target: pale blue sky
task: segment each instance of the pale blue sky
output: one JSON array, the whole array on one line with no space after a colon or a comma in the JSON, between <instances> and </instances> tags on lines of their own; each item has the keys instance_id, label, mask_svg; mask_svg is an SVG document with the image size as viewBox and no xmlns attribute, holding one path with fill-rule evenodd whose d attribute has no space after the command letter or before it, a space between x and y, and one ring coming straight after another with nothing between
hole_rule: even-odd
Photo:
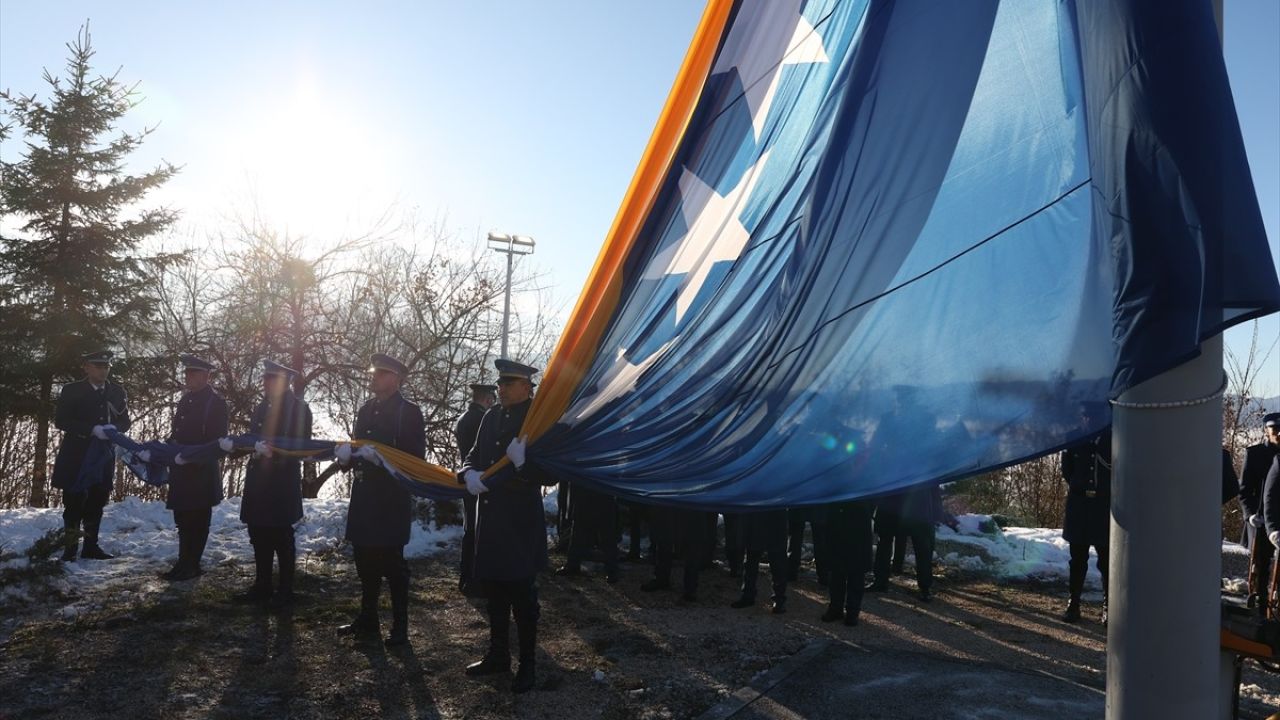
<instances>
[{"instance_id":1,"label":"pale blue sky","mask_svg":"<svg viewBox=\"0 0 1280 720\"><path fill-rule=\"evenodd\" d=\"M534 260L567 312L586 278L659 112L703 6L693 0L647 0L643 2L331 2L215 3L0 0L0 88L44 94L41 68L62 72L66 44L89 17L100 71L123 66L122 79L139 82L145 101L131 116L138 123L161 124L139 159L150 163L161 156L185 168L165 192L165 201L184 209L190 227L211 229L220 214L243 207L252 190L268 218L325 243L363 228L393 201L439 218L468 236L491 229L534 236L539 244ZM1275 262L1280 255L1280 4L1274 0L1226 0L1226 58ZM1258 393L1280 395L1279 349L1264 371ZM1280 318L1263 321L1264 342L1280 338ZM1228 332L1228 344L1243 353L1248 327Z\"/></svg>"}]
</instances>

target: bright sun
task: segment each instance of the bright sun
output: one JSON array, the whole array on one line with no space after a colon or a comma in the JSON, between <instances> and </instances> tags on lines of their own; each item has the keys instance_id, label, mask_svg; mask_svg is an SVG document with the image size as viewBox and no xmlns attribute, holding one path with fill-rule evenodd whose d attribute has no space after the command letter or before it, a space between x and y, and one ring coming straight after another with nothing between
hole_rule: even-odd
<instances>
[{"instance_id":1,"label":"bright sun","mask_svg":"<svg viewBox=\"0 0 1280 720\"><path fill-rule=\"evenodd\" d=\"M264 99L260 104L243 108L239 125L231 134L226 161L243 186L246 182L258 212L279 229L320 239L332 239L360 217L381 212L394 199L385 182L391 174L387 155L375 126L344 105L338 98L326 97L317 82L303 80L289 93Z\"/></svg>"}]
</instances>

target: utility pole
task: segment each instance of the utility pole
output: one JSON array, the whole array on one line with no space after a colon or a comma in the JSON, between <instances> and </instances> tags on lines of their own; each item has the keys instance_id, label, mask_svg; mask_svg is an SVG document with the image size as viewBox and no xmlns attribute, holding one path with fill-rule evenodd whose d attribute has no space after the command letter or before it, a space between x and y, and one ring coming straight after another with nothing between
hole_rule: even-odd
<instances>
[{"instance_id":1,"label":"utility pole","mask_svg":"<svg viewBox=\"0 0 1280 720\"><path fill-rule=\"evenodd\" d=\"M534 239L526 236L505 234L490 232L487 237L489 248L493 251L506 254L507 258L507 267L500 357L508 358L508 348L511 290L513 271L513 261L515 255L528 255L533 253L535 245Z\"/></svg>"}]
</instances>

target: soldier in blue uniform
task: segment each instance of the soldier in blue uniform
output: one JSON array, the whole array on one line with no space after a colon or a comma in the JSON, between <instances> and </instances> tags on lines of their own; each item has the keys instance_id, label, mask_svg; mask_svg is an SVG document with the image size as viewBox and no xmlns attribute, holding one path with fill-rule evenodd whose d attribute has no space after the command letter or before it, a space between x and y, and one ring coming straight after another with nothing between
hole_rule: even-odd
<instances>
[{"instance_id":1,"label":"soldier in blue uniform","mask_svg":"<svg viewBox=\"0 0 1280 720\"><path fill-rule=\"evenodd\" d=\"M874 557L874 582L865 589L874 592L887 591L894 547L905 547L900 539L904 537L910 540L915 554L915 569L919 598L924 602L932 602L932 575L937 525L946 522L956 528L955 521L942 509L942 495L939 485L926 485L913 488L902 493L881 498L875 505L875 530L878 540ZM882 512L888 520L882 525Z\"/></svg>"},{"instance_id":2,"label":"soldier in blue uniform","mask_svg":"<svg viewBox=\"0 0 1280 720\"><path fill-rule=\"evenodd\" d=\"M172 511L179 538L179 554L175 566L161 577L173 581L186 581L202 574L200 563L209 533L212 508L222 501L221 464L217 459L202 463L188 463L179 455L169 475L166 507ZM189 353L180 357L184 370L184 393L178 403L167 442L185 445L199 445L224 437L228 431L228 404L208 383L214 365Z\"/></svg>"},{"instance_id":3,"label":"soldier in blue uniform","mask_svg":"<svg viewBox=\"0 0 1280 720\"><path fill-rule=\"evenodd\" d=\"M713 537L708 531L709 522L714 521L715 513L669 506L655 505L646 509L651 525L651 546L654 559L654 573L652 578L641 585L640 589L645 592L653 592L672 588L671 577L676 555L680 555L684 561L681 598L686 602L696 602L700 570L709 562L714 552Z\"/></svg>"},{"instance_id":4,"label":"soldier in blue uniform","mask_svg":"<svg viewBox=\"0 0 1280 720\"><path fill-rule=\"evenodd\" d=\"M64 385L58 397L54 425L64 433L55 461L51 484L62 491L65 546L62 561L75 561L83 523L84 545L79 557L87 559L112 559L99 545L99 530L104 508L108 501L112 487L115 462L105 464L101 476L92 478L87 487L81 487L80 474L88 450L94 439L105 440L104 427L110 426L122 432L127 431L131 423L127 406L127 397L123 387L107 379L113 353L104 350L81 355L85 379Z\"/></svg>"},{"instance_id":5,"label":"soldier in blue uniform","mask_svg":"<svg viewBox=\"0 0 1280 720\"><path fill-rule=\"evenodd\" d=\"M740 597L730 605L734 608L745 608L755 604L761 554L768 553L773 593L772 598L772 612L778 615L786 612L786 587L789 570L787 550L789 519L788 509L743 513L737 525L741 532L736 545L746 552Z\"/></svg>"},{"instance_id":6,"label":"soldier in blue uniform","mask_svg":"<svg viewBox=\"0 0 1280 720\"><path fill-rule=\"evenodd\" d=\"M876 507L873 501L861 500L830 504L825 513L830 568L829 583L829 606L821 617L822 622L830 622L842 619L846 626L857 626L864 593L863 581L866 573L872 566L873 517Z\"/></svg>"},{"instance_id":7,"label":"soldier in blue uniform","mask_svg":"<svg viewBox=\"0 0 1280 720\"><path fill-rule=\"evenodd\" d=\"M249 590L236 596L235 601L249 603L269 603L278 608L292 604L296 554L293 524L302 518L301 461L273 452L267 441L259 441L246 470L240 518L247 526L255 557L256 580ZM312 414L308 405L294 394L290 384L297 371L266 359L263 364L264 398L255 409L248 430L265 438L285 438L310 439L312 431ZM278 556L280 575L279 587L273 597L272 586L273 561Z\"/></svg>"},{"instance_id":8,"label":"soldier in blue uniform","mask_svg":"<svg viewBox=\"0 0 1280 720\"><path fill-rule=\"evenodd\" d=\"M454 432L461 462L465 464L467 457L475 443L477 434L484 414L495 402L496 385L476 383L470 385L472 393L471 401L467 410L456 422ZM464 535L462 544L459 583L459 588L466 596L479 596L479 589L472 577L474 554L476 515L477 501L475 496L469 494L463 498L464 518Z\"/></svg>"},{"instance_id":9,"label":"soldier in blue uniform","mask_svg":"<svg viewBox=\"0 0 1280 720\"><path fill-rule=\"evenodd\" d=\"M1244 519L1242 543L1255 550L1251 553L1251 562L1255 565L1250 570L1250 579L1256 579L1258 587L1250 587L1251 601L1256 602L1268 589L1275 548L1267 541L1256 544L1259 530L1265 527L1264 497L1266 476L1274 460L1280 453L1280 413L1270 413L1263 417L1264 437L1262 442L1247 447L1239 482L1239 498Z\"/></svg>"},{"instance_id":10,"label":"soldier in blue uniform","mask_svg":"<svg viewBox=\"0 0 1280 720\"><path fill-rule=\"evenodd\" d=\"M555 482L533 462L526 462L522 428L531 403L535 368L502 358L494 362L498 371L498 403L484 414L475 442L459 475L471 495L478 497L473 578L484 585L491 638L484 658L466 668L468 676L510 672L509 621L514 614L519 642L519 668L511 689L518 694L532 689L535 684L536 627L540 612L535 575L547 566L546 526L540 486ZM483 472L505 456L512 462L484 480Z\"/></svg>"},{"instance_id":11,"label":"soldier in blue uniform","mask_svg":"<svg viewBox=\"0 0 1280 720\"><path fill-rule=\"evenodd\" d=\"M1266 539L1258 538L1259 547L1270 544L1272 556L1280 545L1280 453L1273 458L1264 482L1263 505L1264 525L1262 529L1266 531ZM1258 605L1264 617L1276 618L1280 608L1275 607L1276 599L1270 595L1270 584L1262 584L1258 589L1259 594Z\"/></svg>"},{"instance_id":12,"label":"soldier in blue uniform","mask_svg":"<svg viewBox=\"0 0 1280 720\"><path fill-rule=\"evenodd\" d=\"M354 474L347 520L346 539L351 542L362 591L360 611L353 622L339 629L357 634L376 634L379 628L378 601L383 577L387 579L392 605L393 625L386 646L408 645L408 597L410 574L403 550L410 538L413 504L410 492L374 459L372 446L361 446L353 460L351 446L343 443L334 450L338 462ZM386 354L375 354L370 357L370 391L375 395L359 409L352 437L361 440L373 440L419 458L426 456L425 421L420 407L406 399L400 391L408 372L407 366Z\"/></svg>"},{"instance_id":13,"label":"soldier in blue uniform","mask_svg":"<svg viewBox=\"0 0 1280 720\"><path fill-rule=\"evenodd\" d=\"M1095 548L1097 555L1096 566L1101 574L1104 594L1101 622L1106 623L1106 599L1108 584L1111 468L1112 464L1111 431L1109 427L1100 433L1062 452L1061 457L1062 474L1068 485L1062 537L1069 543L1069 603L1061 619L1069 623L1079 622L1081 617L1080 598L1085 583L1090 546ZM1104 411L1104 403L1090 402L1082 405L1082 420L1086 425Z\"/></svg>"},{"instance_id":14,"label":"soldier in blue uniform","mask_svg":"<svg viewBox=\"0 0 1280 720\"><path fill-rule=\"evenodd\" d=\"M578 576L582 574L581 563L594 546L599 549L604 563L607 583L614 584L619 581L618 552L618 509L614 496L585 486L577 482L561 483L570 487L567 513L570 538L566 564L555 572L561 576Z\"/></svg>"}]
</instances>

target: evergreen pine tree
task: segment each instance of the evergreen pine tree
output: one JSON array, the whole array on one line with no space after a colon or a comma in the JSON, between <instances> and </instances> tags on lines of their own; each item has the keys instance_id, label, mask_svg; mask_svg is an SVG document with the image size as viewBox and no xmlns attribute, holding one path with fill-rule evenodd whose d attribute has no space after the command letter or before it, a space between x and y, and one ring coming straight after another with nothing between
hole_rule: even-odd
<instances>
[{"instance_id":1,"label":"evergreen pine tree","mask_svg":"<svg viewBox=\"0 0 1280 720\"><path fill-rule=\"evenodd\" d=\"M54 384L78 376L80 352L112 345L120 337L146 335L156 309L156 296L146 281L152 271L181 256L142 253L139 243L171 226L177 213L167 208L140 208L139 203L178 172L167 161L140 175L127 174L125 162L155 128L132 133L116 129L119 122L140 100L135 87L122 84L116 76L92 76L93 53L87 23L71 44L65 79L44 71L48 100L0 91L5 114L10 118L7 145L23 142L22 152L12 161L0 157L0 227L12 228L0 239L0 363L6 367L0 382L10 413L19 412L35 420L38 435L29 504L45 506L49 434Z\"/></svg>"}]
</instances>

